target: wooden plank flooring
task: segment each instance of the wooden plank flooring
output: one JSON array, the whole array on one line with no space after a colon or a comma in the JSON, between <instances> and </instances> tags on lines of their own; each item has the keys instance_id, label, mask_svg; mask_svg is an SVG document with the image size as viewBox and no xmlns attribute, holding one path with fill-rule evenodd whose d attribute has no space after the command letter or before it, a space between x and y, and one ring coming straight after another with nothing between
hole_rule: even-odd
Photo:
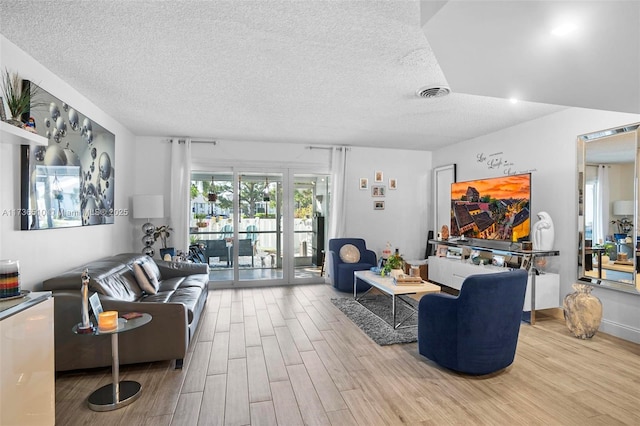
<instances>
[{"instance_id":1,"label":"wooden plank flooring","mask_svg":"<svg viewBox=\"0 0 640 426\"><path fill-rule=\"evenodd\" d=\"M440 425L444 424L527 425L561 425L640 424L640 346L600 333L590 340L579 340L570 335L562 320L540 318L534 327L523 323L515 363L503 372L481 377L463 376L441 368L417 354L417 344L378 346L334 306L329 299L339 296L328 284L269 288L212 290L199 328L191 345L182 370L175 370L169 361L120 367L121 380L138 380L143 386L141 397L131 405L113 412L101 413L90 411L85 400L91 392L111 380L110 368L59 374L56 383L56 421L58 425L314 425Z\"/></svg>"}]
</instances>

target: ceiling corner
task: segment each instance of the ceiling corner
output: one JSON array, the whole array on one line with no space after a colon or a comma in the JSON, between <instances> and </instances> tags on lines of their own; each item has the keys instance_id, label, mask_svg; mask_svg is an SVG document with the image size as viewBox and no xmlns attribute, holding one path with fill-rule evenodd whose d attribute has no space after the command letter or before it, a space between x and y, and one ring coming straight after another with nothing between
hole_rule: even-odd
<instances>
[{"instance_id":1,"label":"ceiling corner","mask_svg":"<svg viewBox=\"0 0 640 426\"><path fill-rule=\"evenodd\" d=\"M420 23L422 27L449 1L447 0L442 1L426 0L420 0Z\"/></svg>"}]
</instances>

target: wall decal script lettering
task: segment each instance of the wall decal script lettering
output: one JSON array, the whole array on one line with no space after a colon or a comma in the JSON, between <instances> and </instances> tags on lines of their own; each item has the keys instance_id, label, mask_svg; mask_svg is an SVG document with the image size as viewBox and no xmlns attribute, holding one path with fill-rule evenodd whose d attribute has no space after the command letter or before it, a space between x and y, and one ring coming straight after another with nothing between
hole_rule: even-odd
<instances>
[{"instance_id":1,"label":"wall decal script lettering","mask_svg":"<svg viewBox=\"0 0 640 426\"><path fill-rule=\"evenodd\" d=\"M514 162L510 161L504 157L504 152L497 152L489 154L481 153L476 154L476 161L479 163L484 163L489 170L502 170L504 175L512 175L533 172L537 169L517 170L515 168Z\"/></svg>"}]
</instances>

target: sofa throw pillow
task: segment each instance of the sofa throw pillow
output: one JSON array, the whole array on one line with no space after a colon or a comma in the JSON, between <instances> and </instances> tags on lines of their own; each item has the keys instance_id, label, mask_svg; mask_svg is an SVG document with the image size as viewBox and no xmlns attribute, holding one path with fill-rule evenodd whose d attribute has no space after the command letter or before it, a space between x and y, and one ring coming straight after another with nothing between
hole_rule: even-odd
<instances>
[{"instance_id":1,"label":"sofa throw pillow","mask_svg":"<svg viewBox=\"0 0 640 426\"><path fill-rule=\"evenodd\" d=\"M360 253L359 249L355 246L351 244L346 244L341 247L339 252L339 256L344 263L355 263L359 262L360 258Z\"/></svg>"},{"instance_id":2,"label":"sofa throw pillow","mask_svg":"<svg viewBox=\"0 0 640 426\"><path fill-rule=\"evenodd\" d=\"M133 264L134 272L137 281L141 289L148 294L156 294L159 287L158 277L156 274L157 267L150 258L138 261Z\"/></svg>"}]
</instances>

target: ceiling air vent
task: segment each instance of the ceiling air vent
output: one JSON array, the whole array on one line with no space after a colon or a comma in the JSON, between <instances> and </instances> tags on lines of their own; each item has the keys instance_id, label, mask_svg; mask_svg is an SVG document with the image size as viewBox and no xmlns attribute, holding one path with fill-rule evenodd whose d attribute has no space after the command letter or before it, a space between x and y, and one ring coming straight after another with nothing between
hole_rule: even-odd
<instances>
[{"instance_id":1,"label":"ceiling air vent","mask_svg":"<svg viewBox=\"0 0 640 426\"><path fill-rule=\"evenodd\" d=\"M433 98L442 97L448 95L450 91L449 87L443 86L430 86L421 88L416 91L416 96L424 98Z\"/></svg>"}]
</instances>

